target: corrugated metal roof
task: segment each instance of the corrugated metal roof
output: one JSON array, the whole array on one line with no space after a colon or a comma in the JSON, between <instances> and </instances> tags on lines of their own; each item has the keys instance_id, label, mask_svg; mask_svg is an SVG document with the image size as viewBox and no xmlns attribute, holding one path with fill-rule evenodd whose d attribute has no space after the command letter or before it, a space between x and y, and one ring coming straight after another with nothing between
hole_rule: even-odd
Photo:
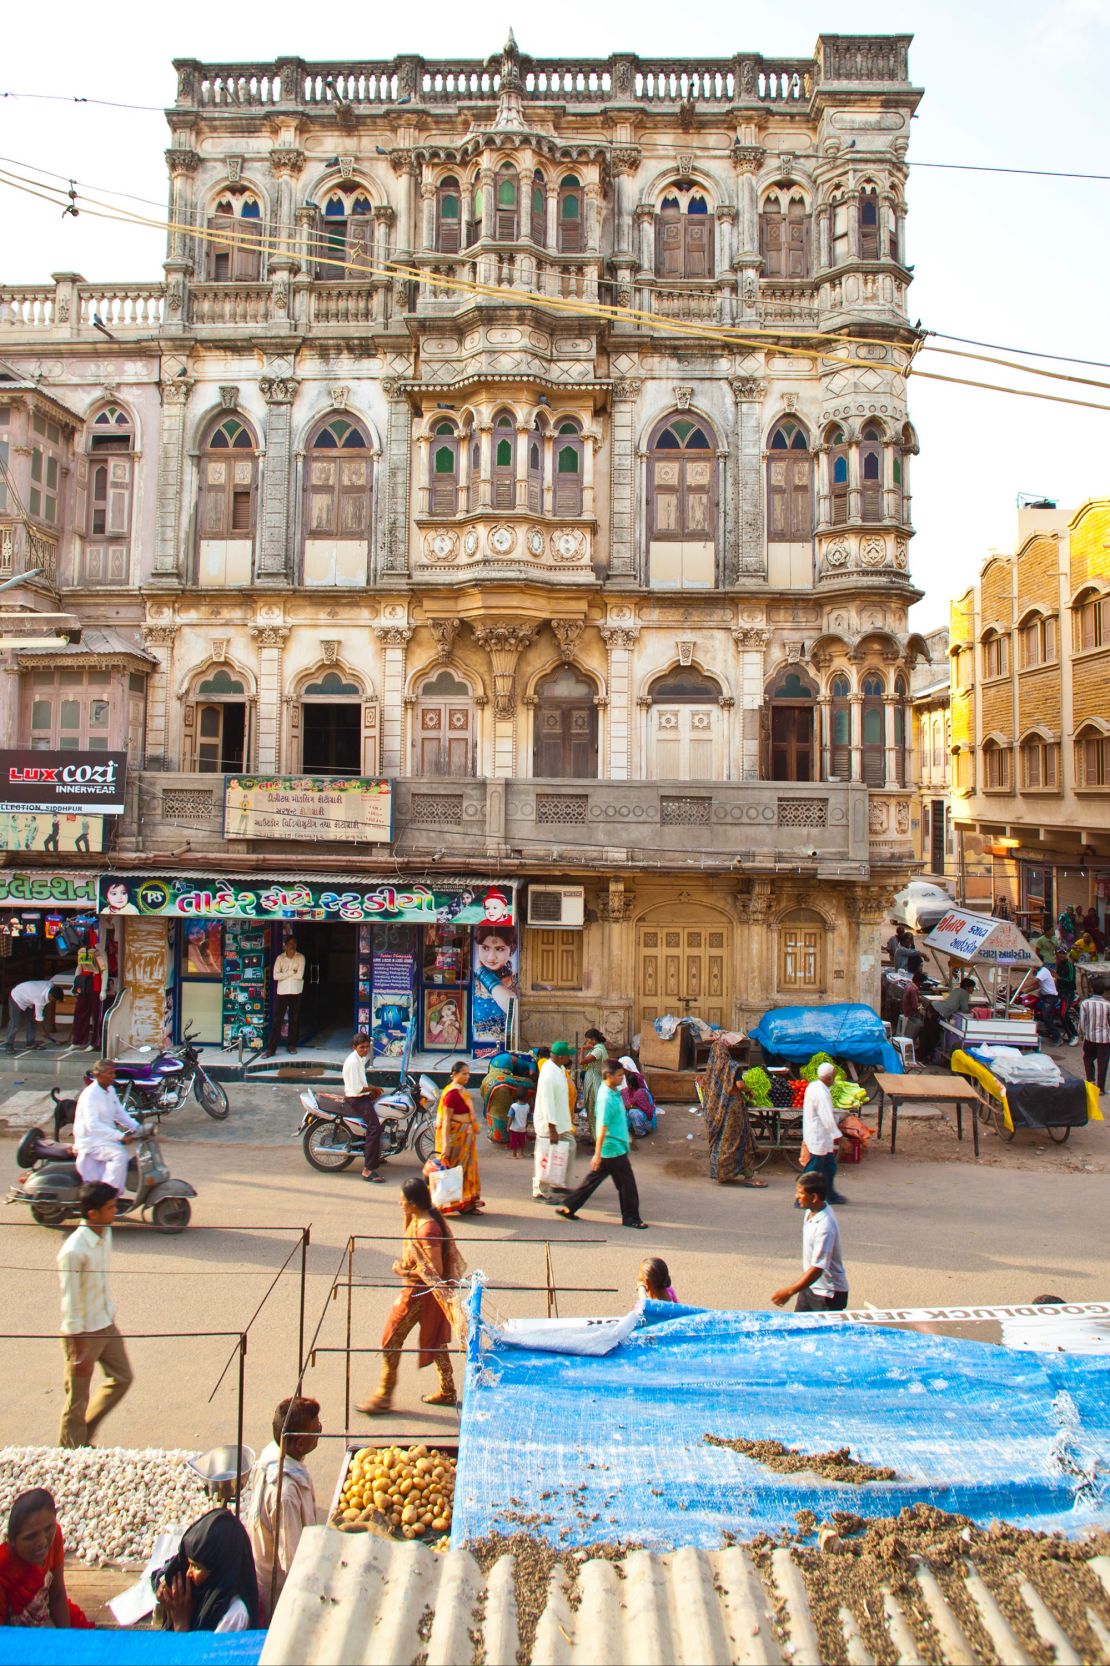
<instances>
[{"instance_id":1,"label":"corrugated metal roof","mask_svg":"<svg viewBox=\"0 0 1110 1666\"><path fill-rule=\"evenodd\" d=\"M530 1649L522 1653L513 1556L502 1556L484 1577L475 1558L464 1549L438 1554L420 1545L314 1527L304 1533L261 1654L263 1666L460 1666L480 1661L486 1666L594 1666L787 1666L811 1666L831 1656L866 1666L874 1659L851 1609L839 1608L840 1647L829 1648L827 1611L821 1640L800 1567L790 1547L775 1547L763 1571L740 1545L709 1552L686 1547L664 1555L632 1551L619 1561L586 1560L571 1587L561 1568L551 1576ZM899 1666L914 1666L924 1658L957 1666L983 1658L929 1563L918 1560L915 1574L896 1589L894 1577L879 1586L884 1636ZM1018 1588L1027 1613L1021 1628L1059 1662L1110 1661L1110 1628L1088 1603L1084 1618L1101 1651L1092 1655L1088 1639L1072 1641L1065 1620L1026 1578ZM981 1573L971 1566L963 1589L970 1604L964 1618L987 1633L1001 1661L1026 1666L1031 1657L1015 1630L1013 1606L1004 1607ZM1110 1557L1099 1555L1087 1564L1110 1597ZM923 1619L930 1643L922 1648Z\"/></svg>"},{"instance_id":2,"label":"corrugated metal roof","mask_svg":"<svg viewBox=\"0 0 1110 1666\"><path fill-rule=\"evenodd\" d=\"M127 655L153 665L158 661L134 638L112 628L84 628L81 643L71 643L64 647L23 648L20 655L58 659L83 659Z\"/></svg>"}]
</instances>

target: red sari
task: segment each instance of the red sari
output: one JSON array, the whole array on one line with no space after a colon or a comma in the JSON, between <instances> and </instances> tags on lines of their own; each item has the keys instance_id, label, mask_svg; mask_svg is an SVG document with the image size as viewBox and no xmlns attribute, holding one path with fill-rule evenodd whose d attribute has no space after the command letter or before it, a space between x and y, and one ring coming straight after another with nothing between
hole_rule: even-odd
<instances>
[{"instance_id":1,"label":"red sari","mask_svg":"<svg viewBox=\"0 0 1110 1666\"><path fill-rule=\"evenodd\" d=\"M448 1214L471 1212L481 1205L480 1178L477 1154L478 1124L469 1095L464 1089L450 1083L442 1092L438 1103L435 1133L435 1150L444 1167L462 1167L462 1195L460 1201L443 1207L442 1212Z\"/></svg>"},{"instance_id":2,"label":"red sari","mask_svg":"<svg viewBox=\"0 0 1110 1666\"><path fill-rule=\"evenodd\" d=\"M44 1628L53 1626L49 1605L51 1588L64 1563L64 1541L59 1525L46 1561L42 1566L25 1561L16 1554L7 1542L0 1544L0 1626ZM93 1629L92 1624L77 1605L68 1601L70 1627L77 1629Z\"/></svg>"}]
</instances>

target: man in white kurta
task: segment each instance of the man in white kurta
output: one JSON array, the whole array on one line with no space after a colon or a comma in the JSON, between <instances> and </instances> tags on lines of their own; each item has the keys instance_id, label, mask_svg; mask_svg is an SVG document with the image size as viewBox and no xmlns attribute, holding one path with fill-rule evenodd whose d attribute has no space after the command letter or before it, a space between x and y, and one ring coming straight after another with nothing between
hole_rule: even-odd
<instances>
[{"instance_id":1,"label":"man in white kurta","mask_svg":"<svg viewBox=\"0 0 1110 1666\"><path fill-rule=\"evenodd\" d=\"M77 1153L77 1164L82 1180L87 1182L102 1180L120 1193L125 1187L129 1156L124 1144L125 1133L139 1131L140 1124L125 1111L114 1088L114 1064L109 1060L101 1060L93 1067L94 1080L82 1092L77 1100L74 1124L74 1141Z\"/></svg>"},{"instance_id":2,"label":"man in white kurta","mask_svg":"<svg viewBox=\"0 0 1110 1666\"><path fill-rule=\"evenodd\" d=\"M557 1041L552 1047L550 1056L543 1059L540 1066L535 1098L534 1121L536 1137L533 1182L533 1198L549 1203L559 1203L561 1192L573 1189L576 1146L570 1103L569 1079L558 1058L572 1056L569 1044ZM559 1188L551 1187L546 1179L547 1160L552 1148L561 1145L567 1150L567 1172Z\"/></svg>"},{"instance_id":3,"label":"man in white kurta","mask_svg":"<svg viewBox=\"0 0 1110 1666\"><path fill-rule=\"evenodd\" d=\"M831 1090L835 1077L835 1066L826 1062L819 1065L816 1079L808 1084L804 1094L802 1126L803 1142L810 1156L805 1168L824 1174L828 1188L827 1202L842 1204L847 1201L834 1190L837 1170L836 1145L842 1135L832 1099Z\"/></svg>"}]
</instances>

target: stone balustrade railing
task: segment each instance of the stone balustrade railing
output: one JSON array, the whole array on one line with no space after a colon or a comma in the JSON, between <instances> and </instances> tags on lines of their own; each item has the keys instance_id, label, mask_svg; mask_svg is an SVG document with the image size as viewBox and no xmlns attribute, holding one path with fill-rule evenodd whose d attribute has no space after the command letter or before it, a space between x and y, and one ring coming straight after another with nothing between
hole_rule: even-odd
<instances>
[{"instance_id":1,"label":"stone balustrade railing","mask_svg":"<svg viewBox=\"0 0 1110 1666\"><path fill-rule=\"evenodd\" d=\"M0 340L5 330L27 333L48 332L58 337L83 340L96 333L148 333L158 329L162 321L164 286L160 283L104 285L89 285L71 273L57 276L53 286L8 286L0 288Z\"/></svg>"}]
</instances>

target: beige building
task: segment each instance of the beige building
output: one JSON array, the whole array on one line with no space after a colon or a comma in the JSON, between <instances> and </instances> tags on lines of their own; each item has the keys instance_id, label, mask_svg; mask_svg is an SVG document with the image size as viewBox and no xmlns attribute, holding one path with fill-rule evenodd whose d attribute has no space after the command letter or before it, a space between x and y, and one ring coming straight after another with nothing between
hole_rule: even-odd
<instances>
[{"instance_id":1,"label":"beige building","mask_svg":"<svg viewBox=\"0 0 1110 1666\"><path fill-rule=\"evenodd\" d=\"M213 926L210 954L236 952L243 921L224 893L278 891L254 953L273 959L284 919L302 922L316 1032L347 1033L379 999L373 955L411 957L422 1027L452 1038L482 1001L465 893L504 892L516 921L523 1033L529 1040L599 1024L615 1046L666 1010L740 1026L771 1003L877 998L879 930L888 898L912 870L910 676L926 645L908 632L911 456L917 451L902 376L917 337L906 316L905 194L910 120L921 94L907 80L907 37L822 37L806 60L529 59L512 42L488 62L179 64L169 123L172 221L163 281L103 286L66 273L42 288L0 288L0 424L10 439L8 500L0 503L0 565L42 569L14 598L79 616L83 646L11 653L2 716L37 746L127 746L129 806L103 867L124 883L154 876ZM130 931L135 1034L160 1022L157 990L171 980L174 1013L227 1038L230 992L189 967L183 915L150 893ZM379 843L361 837L362 802L309 823L252 819L239 779L388 780L393 820ZM377 885L446 897L391 913ZM355 900L290 902L301 883Z\"/></svg>"},{"instance_id":2,"label":"beige building","mask_svg":"<svg viewBox=\"0 0 1110 1666\"><path fill-rule=\"evenodd\" d=\"M922 870L921 877L954 889L958 881L955 839L952 826L949 794L951 782L950 758L951 738L948 632L944 627L927 634L924 638L928 656L915 667L911 680L913 751L915 763L915 794L912 817L915 853Z\"/></svg>"},{"instance_id":3,"label":"beige building","mask_svg":"<svg viewBox=\"0 0 1110 1666\"><path fill-rule=\"evenodd\" d=\"M953 603L951 628L953 784L953 815L958 838L982 842L980 891L1004 901L1036 927L1070 905L1082 914L1092 906L1105 921L1110 893L1110 726L1106 695L1110 684L1110 564L1107 557L1110 502L1091 499L1073 513L1041 505L1019 511L1017 547L1012 555L993 554L983 566L978 583Z\"/></svg>"}]
</instances>

